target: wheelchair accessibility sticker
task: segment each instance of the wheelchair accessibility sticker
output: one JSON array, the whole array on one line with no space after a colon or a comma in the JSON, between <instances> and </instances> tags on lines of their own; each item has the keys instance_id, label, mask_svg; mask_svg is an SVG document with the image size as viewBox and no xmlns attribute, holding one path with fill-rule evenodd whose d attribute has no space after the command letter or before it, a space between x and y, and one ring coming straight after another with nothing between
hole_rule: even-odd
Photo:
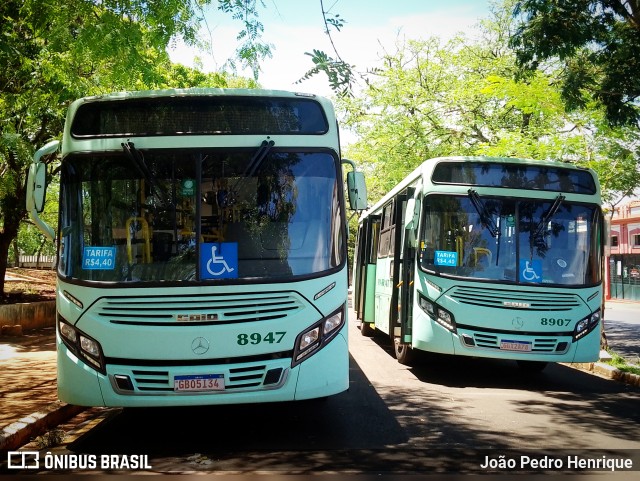
<instances>
[{"instance_id":1,"label":"wheelchair accessibility sticker","mask_svg":"<svg viewBox=\"0 0 640 481\"><path fill-rule=\"evenodd\" d=\"M238 243L203 243L200 249L200 271L202 279L213 279L238 278Z\"/></svg>"},{"instance_id":2,"label":"wheelchair accessibility sticker","mask_svg":"<svg viewBox=\"0 0 640 481\"><path fill-rule=\"evenodd\" d=\"M539 260L520 260L519 266L520 270L520 280L525 282L542 283L542 262Z\"/></svg>"}]
</instances>

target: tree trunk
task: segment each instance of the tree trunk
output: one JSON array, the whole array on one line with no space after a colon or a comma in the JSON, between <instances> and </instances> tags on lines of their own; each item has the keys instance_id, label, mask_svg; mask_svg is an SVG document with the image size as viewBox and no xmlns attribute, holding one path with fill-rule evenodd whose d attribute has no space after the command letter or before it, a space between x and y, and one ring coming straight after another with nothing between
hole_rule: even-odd
<instances>
[{"instance_id":1,"label":"tree trunk","mask_svg":"<svg viewBox=\"0 0 640 481\"><path fill-rule=\"evenodd\" d=\"M26 190L25 185L21 185L14 193L7 193L4 197L0 199L0 210L4 216L4 225L2 230L0 230L0 292L3 297L5 293L5 278L8 261L8 257L12 242L17 236L20 223L26 215L26 208L25 204L26 196Z\"/></svg>"},{"instance_id":2,"label":"tree trunk","mask_svg":"<svg viewBox=\"0 0 640 481\"><path fill-rule=\"evenodd\" d=\"M4 232L0 233L0 291L3 297L4 296L5 278L7 268L7 264L9 249L13 238L9 238L7 234L7 226L5 225Z\"/></svg>"}]
</instances>

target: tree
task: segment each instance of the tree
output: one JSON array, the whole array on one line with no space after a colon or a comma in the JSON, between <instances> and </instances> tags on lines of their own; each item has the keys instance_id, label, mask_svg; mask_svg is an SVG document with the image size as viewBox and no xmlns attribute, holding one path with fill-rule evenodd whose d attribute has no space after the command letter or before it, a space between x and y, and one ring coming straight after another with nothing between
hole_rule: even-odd
<instances>
[{"instance_id":1,"label":"tree","mask_svg":"<svg viewBox=\"0 0 640 481\"><path fill-rule=\"evenodd\" d=\"M593 167L600 173L605 196L637 185L627 171L629 161L636 158L634 146L638 140L633 129L607 126L602 109L592 102L577 110L567 111L561 97L560 72L536 70L526 77L519 77L515 54L508 44L509 34L514 27L510 9L497 8L492 18L482 23L479 39L472 41L462 35L445 44L434 38L399 45L396 52L384 55L383 64L371 78L368 88L357 98L342 98L339 105L344 112L347 124L359 134L360 140L348 149L349 156L368 165L371 197L381 196L427 158L449 155L488 155L560 160Z\"/></svg>"},{"instance_id":2,"label":"tree","mask_svg":"<svg viewBox=\"0 0 640 481\"><path fill-rule=\"evenodd\" d=\"M640 62L637 55L640 50L640 0L520 0L515 2L512 14L521 20L511 39L511 45L515 50L519 65L532 72L546 64L560 71L562 82L561 92L569 108L584 108L592 98L605 107L607 120L613 124L637 124L640 119L640 110L636 102L640 94ZM549 63L556 60L557 64Z\"/></svg>"},{"instance_id":3,"label":"tree","mask_svg":"<svg viewBox=\"0 0 640 481\"><path fill-rule=\"evenodd\" d=\"M222 75L204 75L169 63L166 47L173 39L182 38L188 43L196 43L200 14L204 5L215 2L223 13L235 15L244 22L243 29L252 29L245 37L240 60L256 67L269 46L261 45L256 14L256 0L158 0L151 2L136 0L72 0L61 2L34 0L4 0L0 5L0 66L0 121L2 125L0 140L0 291L4 293L4 277L9 248L25 215L26 174L34 149L61 134L67 105L75 98L115 90L190 86L195 85L224 86L234 80Z\"/></svg>"},{"instance_id":4,"label":"tree","mask_svg":"<svg viewBox=\"0 0 640 481\"><path fill-rule=\"evenodd\" d=\"M330 86L335 93L341 96L348 96L352 95L352 88L355 81L354 67L342 59L336 47L330 30L334 29L339 32L346 22L339 14L334 14L330 17L330 11L325 10L324 1L320 0L320 6L322 13L325 28L324 32L328 37L334 51L335 57L331 57L323 51L315 49L311 52L305 52L311 59L314 66L305 73L296 83L300 83L318 74L323 73L326 75Z\"/></svg>"}]
</instances>

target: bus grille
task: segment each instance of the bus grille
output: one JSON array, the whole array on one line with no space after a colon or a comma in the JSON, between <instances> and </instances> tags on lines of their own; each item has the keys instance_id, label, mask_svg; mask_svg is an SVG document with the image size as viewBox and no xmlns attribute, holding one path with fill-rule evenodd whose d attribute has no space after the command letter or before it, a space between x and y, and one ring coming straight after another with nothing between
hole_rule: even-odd
<instances>
[{"instance_id":1,"label":"bus grille","mask_svg":"<svg viewBox=\"0 0 640 481\"><path fill-rule=\"evenodd\" d=\"M112 297L101 298L96 306L98 316L115 324L154 326L173 325L183 325L187 326L221 324L280 319L293 315L305 307L302 300L295 292L277 292L273 293L213 294L183 296Z\"/></svg>"},{"instance_id":2,"label":"bus grille","mask_svg":"<svg viewBox=\"0 0 640 481\"><path fill-rule=\"evenodd\" d=\"M567 311L583 305L579 297L572 294L513 290L477 287L459 287L453 289L446 295L459 303L478 306L513 310L517 309L533 311Z\"/></svg>"},{"instance_id":3,"label":"bus grille","mask_svg":"<svg viewBox=\"0 0 640 481\"><path fill-rule=\"evenodd\" d=\"M229 369L229 375L225 377L225 391L237 389L256 388L262 386L267 370L267 365L256 366L232 369ZM173 392L173 386L170 384L171 378L169 371L151 370L143 370L137 369L132 371L134 384L139 392Z\"/></svg>"},{"instance_id":4,"label":"bus grille","mask_svg":"<svg viewBox=\"0 0 640 481\"><path fill-rule=\"evenodd\" d=\"M550 337L548 338L533 339L532 342L531 353L547 353L560 354L567 351L570 343L557 338ZM475 346L479 348L492 349L500 350L500 339L498 335L488 334L473 332L473 338L475 342ZM515 336L508 336L509 338L513 338Z\"/></svg>"}]
</instances>

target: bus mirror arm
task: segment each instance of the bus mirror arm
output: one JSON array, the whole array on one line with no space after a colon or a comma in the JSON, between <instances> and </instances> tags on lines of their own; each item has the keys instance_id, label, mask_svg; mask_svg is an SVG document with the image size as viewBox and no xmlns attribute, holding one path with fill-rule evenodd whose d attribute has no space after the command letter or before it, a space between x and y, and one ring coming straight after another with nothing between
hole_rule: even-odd
<instances>
[{"instance_id":1,"label":"bus mirror arm","mask_svg":"<svg viewBox=\"0 0 640 481\"><path fill-rule=\"evenodd\" d=\"M40 160L43 156L55 153L58 149L60 141L51 141L35 152L32 163L29 169L27 184L26 207L32 220L48 239L53 241L55 238L55 233L52 227L42 220L39 215L44 209L46 194L46 164Z\"/></svg>"},{"instance_id":2,"label":"bus mirror arm","mask_svg":"<svg viewBox=\"0 0 640 481\"><path fill-rule=\"evenodd\" d=\"M356 167L353 161L346 159L342 159L342 163L351 165L353 170L347 173L347 182L348 198L350 209L357 211L365 210L368 208L367 193L365 178L363 172L356 171Z\"/></svg>"}]
</instances>

